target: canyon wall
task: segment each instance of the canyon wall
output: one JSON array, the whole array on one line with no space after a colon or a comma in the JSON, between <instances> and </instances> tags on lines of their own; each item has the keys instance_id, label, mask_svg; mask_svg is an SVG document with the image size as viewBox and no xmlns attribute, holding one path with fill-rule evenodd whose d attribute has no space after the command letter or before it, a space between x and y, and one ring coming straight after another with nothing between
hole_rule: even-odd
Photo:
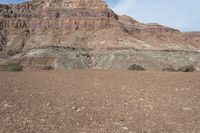
<instances>
[{"instance_id":1,"label":"canyon wall","mask_svg":"<svg viewBox=\"0 0 200 133\"><path fill-rule=\"evenodd\" d=\"M200 51L200 33L198 32L184 33L172 28L153 23L149 24L144 24L139 22L128 16L119 16L109 9L106 3L100 0L34 0L25 3L4 5L0 3L0 65L12 62L16 62L21 64L26 68L32 69L41 67L47 64L52 65L57 69L66 68L88 68L101 69L126 69L130 65L136 63L144 66L148 69L160 69L168 66L195 65L198 70L200 61L198 52ZM188 56L185 56L185 52L189 52ZM87 52L83 54L80 49ZM166 53L166 51L175 51L173 52ZM49 48L53 48L55 50L49 50ZM65 62L63 66L61 62ZM178 64L175 63L177 59ZM120 56L116 55L117 52ZM180 55L180 61L178 58ZM156 64L162 64L157 66ZM65 56L60 55L61 53Z\"/></svg>"}]
</instances>

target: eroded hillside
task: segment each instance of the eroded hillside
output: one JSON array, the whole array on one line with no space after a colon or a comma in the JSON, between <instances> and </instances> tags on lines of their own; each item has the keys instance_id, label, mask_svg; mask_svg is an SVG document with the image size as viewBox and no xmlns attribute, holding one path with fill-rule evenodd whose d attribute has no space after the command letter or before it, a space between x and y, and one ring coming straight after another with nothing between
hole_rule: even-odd
<instances>
[{"instance_id":1,"label":"eroded hillside","mask_svg":"<svg viewBox=\"0 0 200 133\"><path fill-rule=\"evenodd\" d=\"M119 16L109 9L105 2L98 0L34 0L32 1L19 4L5 5L0 5L0 64L3 65L11 63L20 63L24 68L31 69L39 69L47 65L49 65L57 69L87 68L110 69L126 69L132 64L138 64L143 66L147 69L154 69L159 70L167 66L179 67L183 65L194 65L198 71L200 67L199 49L200 50L200 33L183 33L177 30L157 24L143 24L127 16Z\"/></svg>"}]
</instances>

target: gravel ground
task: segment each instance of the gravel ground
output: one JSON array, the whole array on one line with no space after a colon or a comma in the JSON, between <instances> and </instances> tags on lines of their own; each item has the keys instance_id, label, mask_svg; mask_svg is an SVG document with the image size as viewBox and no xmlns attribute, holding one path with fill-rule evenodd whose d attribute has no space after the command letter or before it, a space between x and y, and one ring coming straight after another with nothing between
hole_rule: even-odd
<instances>
[{"instance_id":1,"label":"gravel ground","mask_svg":"<svg viewBox=\"0 0 200 133\"><path fill-rule=\"evenodd\" d=\"M200 133L200 73L177 73L151 72L139 72L111 70L110 71L100 70L74 70L72 71L27 71L16 73L4 72L0 72L0 133L76 133L168 133Z\"/></svg>"}]
</instances>

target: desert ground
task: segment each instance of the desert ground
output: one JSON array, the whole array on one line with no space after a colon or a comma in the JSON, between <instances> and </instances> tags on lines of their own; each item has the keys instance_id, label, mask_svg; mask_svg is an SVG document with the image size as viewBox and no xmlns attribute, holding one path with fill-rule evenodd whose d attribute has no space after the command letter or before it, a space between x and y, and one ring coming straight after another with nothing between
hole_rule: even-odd
<instances>
[{"instance_id":1,"label":"desert ground","mask_svg":"<svg viewBox=\"0 0 200 133\"><path fill-rule=\"evenodd\" d=\"M34 71L12 72L0 72L0 133L200 133L200 73L164 72L157 72L153 71L141 72L113 70L69 70L67 71Z\"/></svg>"}]
</instances>

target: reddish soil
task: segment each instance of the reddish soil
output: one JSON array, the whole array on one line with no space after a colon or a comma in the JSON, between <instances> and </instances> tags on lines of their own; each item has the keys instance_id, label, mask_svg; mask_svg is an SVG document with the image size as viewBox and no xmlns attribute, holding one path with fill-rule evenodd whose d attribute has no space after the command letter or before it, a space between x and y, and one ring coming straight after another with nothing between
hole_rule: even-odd
<instances>
[{"instance_id":1,"label":"reddish soil","mask_svg":"<svg viewBox=\"0 0 200 133\"><path fill-rule=\"evenodd\" d=\"M200 73L173 73L151 72L114 71L92 70L94 71L87 70L83 71L77 70L72 71L27 71L16 73L4 72L0 72L0 133L37 133L124 133L159 133L163 132L174 133L182 132L189 133L193 132L196 133L200 132Z\"/></svg>"}]
</instances>

